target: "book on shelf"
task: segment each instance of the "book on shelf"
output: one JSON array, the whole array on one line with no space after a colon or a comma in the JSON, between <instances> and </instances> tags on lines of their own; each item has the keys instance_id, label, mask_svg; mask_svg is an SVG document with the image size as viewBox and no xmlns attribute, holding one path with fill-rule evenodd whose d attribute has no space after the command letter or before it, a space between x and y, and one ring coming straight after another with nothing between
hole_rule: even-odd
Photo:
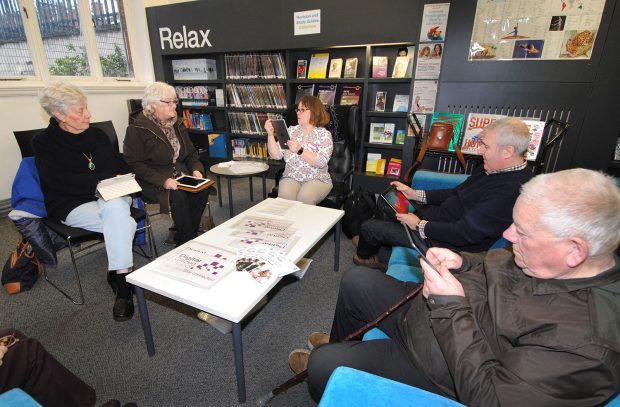
<instances>
[{"instance_id":1,"label":"book on shelf","mask_svg":"<svg viewBox=\"0 0 620 407\"><path fill-rule=\"evenodd\" d=\"M345 61L344 72L343 77L346 78L356 78L358 63L358 58L347 58Z\"/></svg>"},{"instance_id":2,"label":"book on shelf","mask_svg":"<svg viewBox=\"0 0 620 407\"><path fill-rule=\"evenodd\" d=\"M379 160L378 158L376 165L375 174L379 175L383 175L385 174L386 164L386 159L382 158L380 158Z\"/></svg>"},{"instance_id":3,"label":"book on shelf","mask_svg":"<svg viewBox=\"0 0 620 407\"><path fill-rule=\"evenodd\" d=\"M315 85L313 84L309 84L311 85L298 85L297 88L295 99L295 104L299 103L299 100L304 96L313 96L314 92Z\"/></svg>"},{"instance_id":4,"label":"book on shelf","mask_svg":"<svg viewBox=\"0 0 620 407\"><path fill-rule=\"evenodd\" d=\"M448 150L451 151L455 151L455 145L457 145L462 129L463 129L464 115L462 114L453 113L435 112L432 116L431 121L431 125L436 122L447 122L452 124L454 131L452 139L450 142Z\"/></svg>"},{"instance_id":5,"label":"book on shelf","mask_svg":"<svg viewBox=\"0 0 620 407\"><path fill-rule=\"evenodd\" d=\"M228 158L228 153L227 146L228 146L226 133L208 133L209 145L209 156L217 158Z\"/></svg>"},{"instance_id":6,"label":"book on shelf","mask_svg":"<svg viewBox=\"0 0 620 407\"><path fill-rule=\"evenodd\" d=\"M212 80L217 79L217 74L216 61L212 59L202 58L196 59L184 59L172 60L173 80Z\"/></svg>"},{"instance_id":7,"label":"book on shelf","mask_svg":"<svg viewBox=\"0 0 620 407\"><path fill-rule=\"evenodd\" d=\"M334 105L337 85L333 84L330 85L322 84L319 86L317 96L325 106L330 106Z\"/></svg>"},{"instance_id":8,"label":"book on shelf","mask_svg":"<svg viewBox=\"0 0 620 407\"><path fill-rule=\"evenodd\" d=\"M300 79L305 79L307 76L307 60L298 60L297 63L297 78Z\"/></svg>"},{"instance_id":9,"label":"book on shelf","mask_svg":"<svg viewBox=\"0 0 620 407\"><path fill-rule=\"evenodd\" d=\"M233 133L260 135L266 135L266 131L264 127L266 120L273 119L282 119L282 115L278 113L264 112L246 112L228 111L227 114L229 120L230 130Z\"/></svg>"},{"instance_id":10,"label":"book on shelf","mask_svg":"<svg viewBox=\"0 0 620 407\"><path fill-rule=\"evenodd\" d=\"M385 123L384 128L384 132L383 137L381 143L388 144L392 144L394 139L395 125L395 123Z\"/></svg>"},{"instance_id":11,"label":"book on shelf","mask_svg":"<svg viewBox=\"0 0 620 407\"><path fill-rule=\"evenodd\" d=\"M374 110L378 112L384 112L385 110L387 92L385 91L377 91L375 99L375 105Z\"/></svg>"},{"instance_id":12,"label":"book on shelf","mask_svg":"<svg viewBox=\"0 0 620 407\"><path fill-rule=\"evenodd\" d=\"M220 107L224 107L225 105L224 94L224 90L220 88L215 89L216 106Z\"/></svg>"},{"instance_id":13,"label":"book on shelf","mask_svg":"<svg viewBox=\"0 0 620 407\"><path fill-rule=\"evenodd\" d=\"M343 59L341 58L336 58L331 60L330 65L328 78L340 78L342 74L342 69Z\"/></svg>"},{"instance_id":14,"label":"book on shelf","mask_svg":"<svg viewBox=\"0 0 620 407\"><path fill-rule=\"evenodd\" d=\"M482 144L481 133L484 128L495 121L506 116L493 114L469 113L465 126L461 143L461 149L462 153L467 154L480 155L479 148Z\"/></svg>"},{"instance_id":15,"label":"book on shelf","mask_svg":"<svg viewBox=\"0 0 620 407\"><path fill-rule=\"evenodd\" d=\"M182 112L183 122L186 128L195 130L212 131L214 130L214 127L211 114L203 111L193 111L185 108Z\"/></svg>"},{"instance_id":16,"label":"book on shelf","mask_svg":"<svg viewBox=\"0 0 620 407\"><path fill-rule=\"evenodd\" d=\"M388 56L372 56L372 78L387 78Z\"/></svg>"},{"instance_id":17,"label":"book on shelf","mask_svg":"<svg viewBox=\"0 0 620 407\"><path fill-rule=\"evenodd\" d=\"M399 177L400 175L402 164L402 160L400 159L395 158L391 158L388 164L387 169L386 175L391 176Z\"/></svg>"},{"instance_id":18,"label":"book on shelf","mask_svg":"<svg viewBox=\"0 0 620 407\"><path fill-rule=\"evenodd\" d=\"M370 122L369 141L371 143L382 143L382 142L384 135L385 123L376 123L372 122L371 124Z\"/></svg>"},{"instance_id":19,"label":"book on shelf","mask_svg":"<svg viewBox=\"0 0 620 407\"><path fill-rule=\"evenodd\" d=\"M392 74L392 78L405 78L407 73L409 63L410 59L408 56L400 56L396 58Z\"/></svg>"},{"instance_id":20,"label":"book on shelf","mask_svg":"<svg viewBox=\"0 0 620 407\"><path fill-rule=\"evenodd\" d=\"M399 94L395 95L394 100L392 111L395 112L407 112L408 110L409 99L409 95L397 95Z\"/></svg>"},{"instance_id":21,"label":"book on shelf","mask_svg":"<svg viewBox=\"0 0 620 407\"><path fill-rule=\"evenodd\" d=\"M224 58L226 69L226 77L229 79L254 79L258 78L273 79L286 79L286 72L284 60L281 53L243 53L241 54L225 54Z\"/></svg>"},{"instance_id":22,"label":"book on shelf","mask_svg":"<svg viewBox=\"0 0 620 407\"><path fill-rule=\"evenodd\" d=\"M398 144L400 145L404 144L405 140L406 133L405 130L401 129L397 129L396 132L394 139L394 144Z\"/></svg>"},{"instance_id":23,"label":"book on shelf","mask_svg":"<svg viewBox=\"0 0 620 407\"><path fill-rule=\"evenodd\" d=\"M381 160L381 154L379 153L370 153L370 151L367 155L365 171L371 173L376 173L377 163L380 158Z\"/></svg>"},{"instance_id":24,"label":"book on shelf","mask_svg":"<svg viewBox=\"0 0 620 407\"><path fill-rule=\"evenodd\" d=\"M281 84L242 84L228 83L226 87L229 106L233 107L272 108L284 109L287 107L284 86Z\"/></svg>"},{"instance_id":25,"label":"book on shelf","mask_svg":"<svg viewBox=\"0 0 620 407\"><path fill-rule=\"evenodd\" d=\"M262 159L268 159L267 143L263 141L252 140L243 138L236 138L231 141L233 151L232 152L233 158L241 158L245 159L249 158Z\"/></svg>"},{"instance_id":26,"label":"book on shelf","mask_svg":"<svg viewBox=\"0 0 620 407\"><path fill-rule=\"evenodd\" d=\"M359 105L359 100L361 95L362 87L361 85L343 85L342 90L340 101L340 105Z\"/></svg>"},{"instance_id":27,"label":"book on shelf","mask_svg":"<svg viewBox=\"0 0 620 407\"><path fill-rule=\"evenodd\" d=\"M526 155L526 160L531 161L535 161L540 149L541 144L544 131L545 121L542 121L538 118L519 118L528 126L530 133L530 141L528 145L528 149Z\"/></svg>"},{"instance_id":28,"label":"book on shelf","mask_svg":"<svg viewBox=\"0 0 620 407\"><path fill-rule=\"evenodd\" d=\"M308 72L308 79L325 79L326 77L328 61L329 61L329 53L315 53L311 55L311 57Z\"/></svg>"}]
</instances>

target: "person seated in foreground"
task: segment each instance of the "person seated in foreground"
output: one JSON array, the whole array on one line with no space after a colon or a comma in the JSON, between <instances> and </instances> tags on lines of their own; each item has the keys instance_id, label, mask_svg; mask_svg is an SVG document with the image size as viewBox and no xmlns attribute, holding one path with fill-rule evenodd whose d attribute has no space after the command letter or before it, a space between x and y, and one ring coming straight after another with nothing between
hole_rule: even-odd
<instances>
[{"instance_id":1,"label":"person seated in foreground","mask_svg":"<svg viewBox=\"0 0 620 407\"><path fill-rule=\"evenodd\" d=\"M130 216L131 197L125 196L105 201L94 196L99 181L129 172L129 168L118 151L113 146L106 134L101 130L90 126L91 115L88 109L86 95L77 87L68 83L54 82L44 88L39 98L42 108L51 116L49 126L34 138L32 143L48 216L52 217L69 226L76 227L103 234L108 261L108 281L116 295L112 316L117 322L131 319L134 313L133 300L129 286L125 279L133 264L133 241L137 222Z\"/></svg>"},{"instance_id":2,"label":"person seated in foreground","mask_svg":"<svg viewBox=\"0 0 620 407\"><path fill-rule=\"evenodd\" d=\"M485 127L482 133L482 142L480 149L484 164L483 169L476 172L455 188L436 190L415 190L404 184L396 181L391 183L409 199L415 201L416 212L396 215L397 222L389 220L370 219L362 223L359 238L353 237L353 244L357 246L357 252L353 259L354 264L385 270L386 266L376 255L382 247L408 246L409 242L402 224L412 229L416 229L429 246L476 252L488 250L501 236L502 232L512 223L512 209L519 192L520 187L532 178L532 171L528 168L525 159L530 137L528 128L521 120L514 118L502 118Z\"/></svg>"},{"instance_id":3,"label":"person seated in foreground","mask_svg":"<svg viewBox=\"0 0 620 407\"><path fill-rule=\"evenodd\" d=\"M22 333L16 330L0 329L0 394L16 388L21 389L40 404L46 406L80 407L95 406L96 400L95 390L66 368L49 353L38 340L27 337ZM120 402L116 400L109 400L101 407L120 407ZM135 403L131 402L123 405L127 407L136 407Z\"/></svg>"},{"instance_id":4,"label":"person seated in foreground","mask_svg":"<svg viewBox=\"0 0 620 407\"><path fill-rule=\"evenodd\" d=\"M602 405L620 392L620 258L614 253L620 242L620 191L611 178L591 170L574 169L538 176L525 184L513 210L514 221L503 234L513 245L513 250L499 249L483 253L455 253L445 248L429 248L427 256L439 274L421 260L425 283L422 292L378 325L391 339L336 343L378 316L416 287L416 283L402 282L375 270L359 267L347 271L342 278L329 343L316 347L308 357L308 386L313 399L319 400L333 370L339 366L352 367L449 397L467 405L478 406L512 405L535 406L587 406ZM307 356L298 352L290 355L296 371L303 369Z\"/></svg>"},{"instance_id":5,"label":"person seated in foreground","mask_svg":"<svg viewBox=\"0 0 620 407\"><path fill-rule=\"evenodd\" d=\"M138 182L142 188L142 195L147 202L159 203L161 212L167 212L169 207L176 230L174 238L175 244L178 246L197 237L203 213L208 202L208 189L197 192L189 192L178 189L176 178L182 175L190 175L202 179L205 171L198 154L189 137L187 129L177 114L178 99L174 87L161 82L156 82L146 87L142 102L143 110L127 128L124 143L123 153L126 161L136 176Z\"/></svg>"},{"instance_id":6,"label":"person seated in foreground","mask_svg":"<svg viewBox=\"0 0 620 407\"><path fill-rule=\"evenodd\" d=\"M296 110L298 125L289 127L290 139L287 143L288 149L282 149L276 139L273 126L270 119L265 122L265 129L268 133L267 142L269 156L273 159L285 159L285 168L278 187L278 197L286 199L300 201L306 204L315 205L327 197L332 188L332 183L328 168L328 163L331 157L333 149L333 142L331 133L324 128L329 122L329 116L319 98L312 96L305 96L300 99Z\"/></svg>"}]
</instances>

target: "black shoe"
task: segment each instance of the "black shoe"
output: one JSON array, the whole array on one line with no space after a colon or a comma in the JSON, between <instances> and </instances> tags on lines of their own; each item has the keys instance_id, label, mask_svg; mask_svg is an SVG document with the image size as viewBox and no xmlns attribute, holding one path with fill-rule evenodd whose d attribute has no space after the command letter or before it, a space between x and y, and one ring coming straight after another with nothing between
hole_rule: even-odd
<instances>
[{"instance_id":1,"label":"black shoe","mask_svg":"<svg viewBox=\"0 0 620 407\"><path fill-rule=\"evenodd\" d=\"M134 313L134 306L132 297L124 298L117 296L113 307L113 319L118 322L121 322L129 320L133 317Z\"/></svg>"}]
</instances>

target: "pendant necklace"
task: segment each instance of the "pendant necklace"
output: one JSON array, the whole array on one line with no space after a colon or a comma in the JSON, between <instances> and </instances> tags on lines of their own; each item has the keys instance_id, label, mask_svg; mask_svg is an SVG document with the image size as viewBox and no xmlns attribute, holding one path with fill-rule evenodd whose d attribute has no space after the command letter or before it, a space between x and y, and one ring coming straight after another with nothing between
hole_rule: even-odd
<instances>
[{"instance_id":1,"label":"pendant necklace","mask_svg":"<svg viewBox=\"0 0 620 407\"><path fill-rule=\"evenodd\" d=\"M91 154L90 152L88 157L85 153L82 153L84 156L88 161L89 162L88 165L89 170L94 171L96 167L92 159L92 152Z\"/></svg>"}]
</instances>

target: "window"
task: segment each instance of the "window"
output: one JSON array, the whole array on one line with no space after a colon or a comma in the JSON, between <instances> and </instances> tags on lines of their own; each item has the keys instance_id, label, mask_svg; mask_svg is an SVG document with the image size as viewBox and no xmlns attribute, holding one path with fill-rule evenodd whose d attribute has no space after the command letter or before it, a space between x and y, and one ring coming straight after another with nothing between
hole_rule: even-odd
<instances>
[{"instance_id":1,"label":"window","mask_svg":"<svg viewBox=\"0 0 620 407\"><path fill-rule=\"evenodd\" d=\"M124 17L123 0L23 0L20 7L19 0L0 0L0 76L34 76L37 71L44 72L43 76L111 77L132 78L133 73ZM31 53L36 55L36 49L43 49L40 58L34 58L41 66L35 69ZM25 31L30 29L33 34L31 38L27 38ZM40 40L42 47L34 46ZM34 10L34 16L27 10Z\"/></svg>"}]
</instances>

